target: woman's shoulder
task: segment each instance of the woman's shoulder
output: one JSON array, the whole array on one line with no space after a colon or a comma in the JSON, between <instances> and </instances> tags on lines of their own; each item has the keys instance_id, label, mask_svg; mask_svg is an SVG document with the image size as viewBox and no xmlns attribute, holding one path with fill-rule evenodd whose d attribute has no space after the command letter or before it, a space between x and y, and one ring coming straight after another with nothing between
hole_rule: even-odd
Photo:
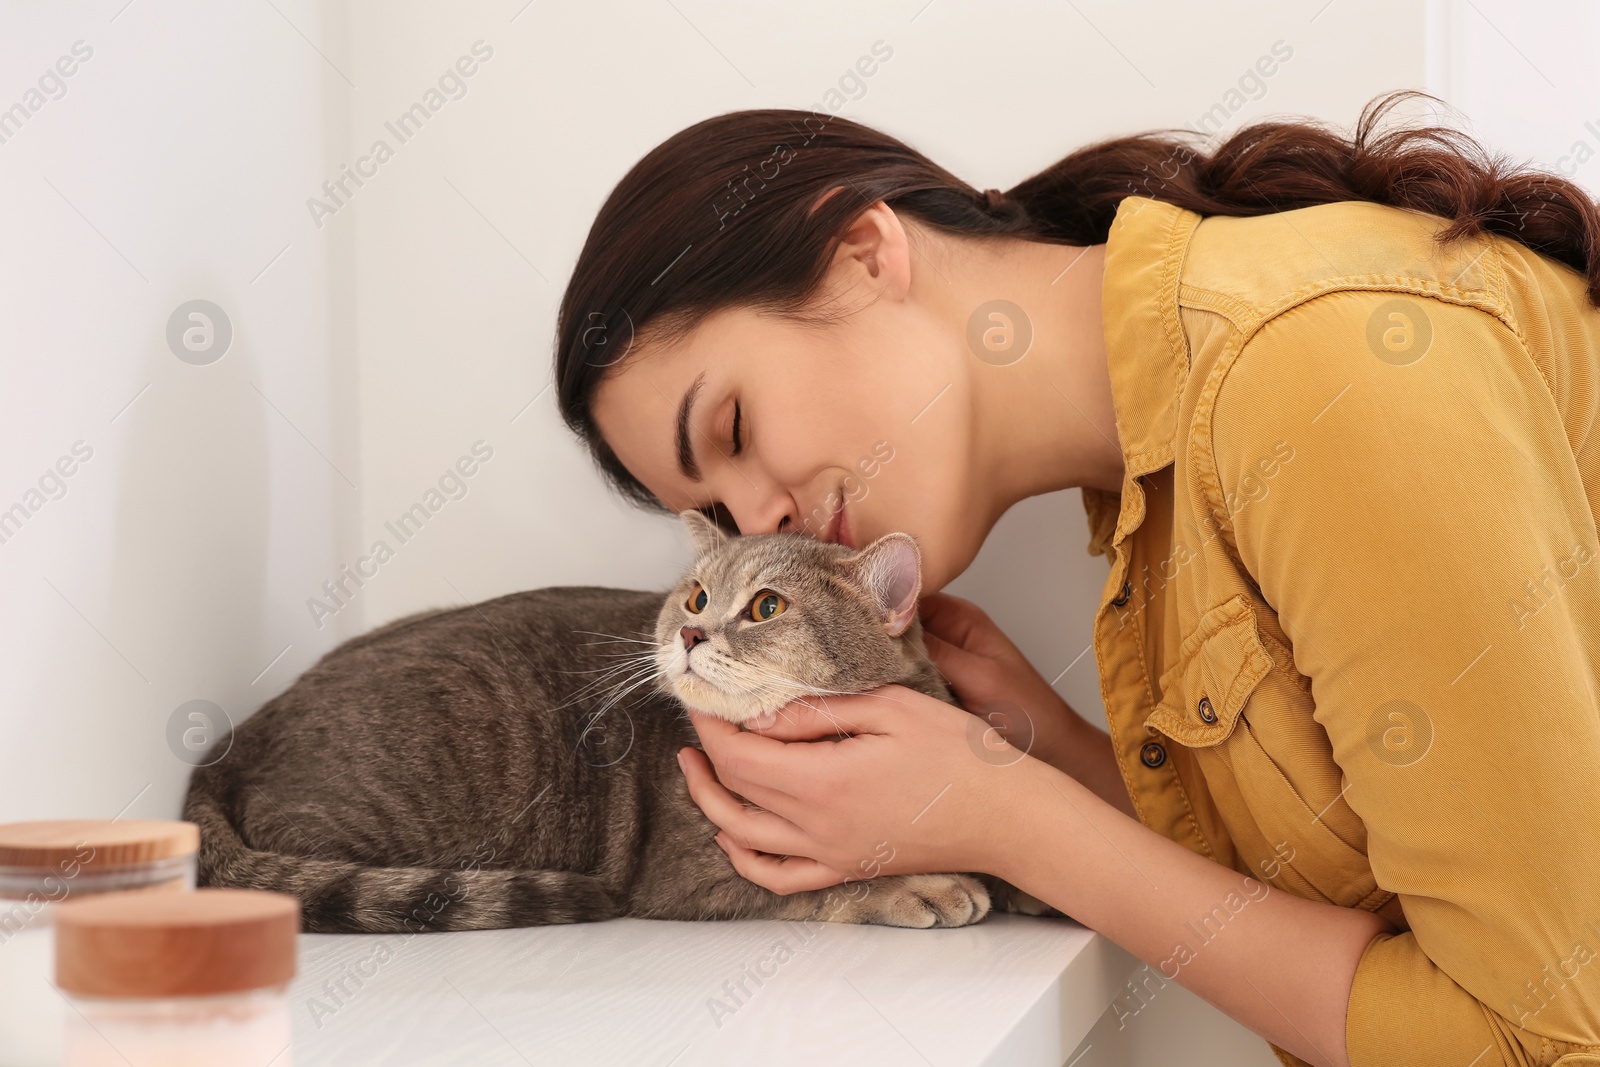
<instances>
[{"instance_id":1,"label":"woman's shoulder","mask_svg":"<svg viewBox=\"0 0 1600 1067\"><path fill-rule=\"evenodd\" d=\"M1340 201L1249 217L1209 217L1199 220L1189 240L1179 280L1179 303L1221 312L1247 331L1285 311L1325 293L1353 289L1384 290L1434 296L1494 311L1505 309L1506 285L1500 245L1505 239L1482 233L1440 242L1436 235L1450 224L1448 219L1418 211L1364 201Z\"/></svg>"}]
</instances>

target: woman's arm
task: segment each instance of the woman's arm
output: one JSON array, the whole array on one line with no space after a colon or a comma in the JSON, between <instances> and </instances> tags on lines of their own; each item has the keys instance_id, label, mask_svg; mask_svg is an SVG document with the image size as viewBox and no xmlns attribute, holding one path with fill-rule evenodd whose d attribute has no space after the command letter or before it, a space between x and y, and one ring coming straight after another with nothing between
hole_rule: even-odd
<instances>
[{"instance_id":1,"label":"woman's arm","mask_svg":"<svg viewBox=\"0 0 1600 1067\"><path fill-rule=\"evenodd\" d=\"M722 831L717 837L739 874L780 894L821 888L859 877L860 857L889 855L871 874L978 870L995 874L1105 935L1269 1039L1313 1064L1347 1066L1343 1022L1353 974L1366 942L1391 928L1370 913L1307 901L1243 876L1154 833L1060 771L1037 759L996 760L975 757L969 713L898 685L826 701L826 708L791 702L773 727L751 732L697 711L690 715L705 749L680 752L691 798Z\"/></svg>"},{"instance_id":2,"label":"woman's arm","mask_svg":"<svg viewBox=\"0 0 1600 1067\"><path fill-rule=\"evenodd\" d=\"M1060 721L1060 745L1046 751L1032 753L1051 766L1092 791L1098 798L1126 816L1135 817L1136 813L1115 758L1110 736L1084 719L1063 701L1065 713Z\"/></svg>"},{"instance_id":3,"label":"woman's arm","mask_svg":"<svg viewBox=\"0 0 1600 1067\"><path fill-rule=\"evenodd\" d=\"M1346 1064L1345 1011L1357 962L1373 935L1393 928L1373 914L1305 900L1245 877L1155 833L1138 822L1108 736L1068 706L978 605L948 593L924 597L920 609L928 653L967 707L1003 706L1024 708L1022 716L994 717L997 731L1035 758L1018 764L1021 796L989 863L997 874L1137 954L1166 980L1176 980L1251 1029L1311 1063Z\"/></svg>"},{"instance_id":4,"label":"woman's arm","mask_svg":"<svg viewBox=\"0 0 1600 1067\"><path fill-rule=\"evenodd\" d=\"M1373 935L1394 930L1377 915L1299 898L1224 867L1152 831L1055 768L1033 759L1019 762L1011 818L1002 821L989 868L995 874L1113 940L1169 979L1196 993L1245 1026L1311 1064L1348 1067L1345 1040L1346 1006L1358 960Z\"/></svg>"},{"instance_id":5,"label":"woman's arm","mask_svg":"<svg viewBox=\"0 0 1600 1067\"><path fill-rule=\"evenodd\" d=\"M923 642L930 658L967 709L987 720L1006 741L1084 784L1107 803L1130 816L1136 815L1114 755L1109 735L1079 716L1037 671L1016 646L976 603L941 591L923 597L919 603ZM991 707L1006 708L1007 713L984 714Z\"/></svg>"},{"instance_id":6,"label":"woman's arm","mask_svg":"<svg viewBox=\"0 0 1600 1067\"><path fill-rule=\"evenodd\" d=\"M1316 815L1340 805L1323 826L1360 824L1359 848L1380 892L1393 893L1409 929L1373 941L1360 958L1347 1005L1346 1052L1357 1067L1405 1062L1422 1067L1600 1063L1600 968L1594 965L1600 898L1600 572L1595 520L1575 426L1593 427L1600 407L1592 390L1575 388L1593 354L1541 351L1550 339L1540 326L1516 322L1510 309L1453 303L1447 287L1436 298L1356 288L1318 295L1262 325L1243 343L1217 386L1196 475L1221 532L1289 642L1326 743L1325 752L1298 751L1275 727L1274 684L1255 690L1229 743L1262 781L1285 778ZM1590 346L1600 345L1600 317L1570 307L1570 289L1528 296ZM1306 846L1296 857L1313 882L1338 871ZM1292 443L1294 461L1266 480L1260 458ZM1496 287L1465 299L1494 302Z\"/></svg>"}]
</instances>

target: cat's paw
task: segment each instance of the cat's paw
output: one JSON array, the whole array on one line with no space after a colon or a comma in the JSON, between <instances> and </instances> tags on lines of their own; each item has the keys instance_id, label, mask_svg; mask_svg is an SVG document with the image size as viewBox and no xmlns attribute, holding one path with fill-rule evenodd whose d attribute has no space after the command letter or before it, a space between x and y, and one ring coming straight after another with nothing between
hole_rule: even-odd
<instances>
[{"instance_id":1,"label":"cat's paw","mask_svg":"<svg viewBox=\"0 0 1600 1067\"><path fill-rule=\"evenodd\" d=\"M1063 917L1063 913L1047 903L1021 890L1016 890L1006 901L1005 908L1007 912L1033 916Z\"/></svg>"},{"instance_id":2,"label":"cat's paw","mask_svg":"<svg viewBox=\"0 0 1600 1067\"><path fill-rule=\"evenodd\" d=\"M980 921L990 912L991 904L989 893L978 880L966 874L917 874L880 877L865 884L871 888L861 903L865 913L854 921L911 928L960 927Z\"/></svg>"}]
</instances>

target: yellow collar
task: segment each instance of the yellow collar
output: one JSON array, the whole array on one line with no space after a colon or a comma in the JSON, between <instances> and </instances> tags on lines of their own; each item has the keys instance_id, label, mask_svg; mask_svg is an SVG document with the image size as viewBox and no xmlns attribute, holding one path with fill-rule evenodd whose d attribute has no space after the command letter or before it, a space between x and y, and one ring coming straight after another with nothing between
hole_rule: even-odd
<instances>
[{"instance_id":1,"label":"yellow collar","mask_svg":"<svg viewBox=\"0 0 1600 1067\"><path fill-rule=\"evenodd\" d=\"M1086 487L1081 490L1090 526L1089 553L1106 555L1144 519L1143 493L1126 493L1137 478L1173 462L1179 405L1189 369L1189 354L1177 303L1180 270L1189 240L1202 215L1144 196L1129 196L1120 201L1106 241L1102 301L1104 330L1117 431L1126 466L1122 494Z\"/></svg>"}]
</instances>

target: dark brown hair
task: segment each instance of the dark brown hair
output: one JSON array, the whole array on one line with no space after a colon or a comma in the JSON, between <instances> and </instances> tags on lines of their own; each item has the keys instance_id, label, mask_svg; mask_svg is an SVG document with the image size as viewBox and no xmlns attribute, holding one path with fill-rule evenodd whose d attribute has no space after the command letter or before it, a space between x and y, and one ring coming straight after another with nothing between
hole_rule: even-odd
<instances>
[{"instance_id":1,"label":"dark brown hair","mask_svg":"<svg viewBox=\"0 0 1600 1067\"><path fill-rule=\"evenodd\" d=\"M1377 97L1364 108L1350 137L1315 121L1263 121L1241 128L1209 151L1195 145L1204 135L1174 128L1109 139L1080 148L997 198L974 188L899 139L845 118L803 110L761 109L726 113L691 125L651 150L616 184L590 229L558 312L554 378L562 417L588 448L609 482L634 503L660 511L662 504L626 470L603 439L590 412L595 391L607 373L636 343L671 344L721 309L743 306L811 326L835 320L840 312L815 304L840 236L859 213L877 200L942 232L974 238L996 236L1078 245L1105 243L1118 203L1130 194L1150 197L1208 216L1254 216L1342 200L1365 200L1427 212L1452 221L1439 235L1441 242L1482 232L1505 235L1586 275L1591 304L1600 305L1600 210L1579 186L1552 173L1513 167L1459 130L1440 126L1388 126L1382 120L1407 97L1443 103L1427 93L1404 89Z\"/></svg>"}]
</instances>

